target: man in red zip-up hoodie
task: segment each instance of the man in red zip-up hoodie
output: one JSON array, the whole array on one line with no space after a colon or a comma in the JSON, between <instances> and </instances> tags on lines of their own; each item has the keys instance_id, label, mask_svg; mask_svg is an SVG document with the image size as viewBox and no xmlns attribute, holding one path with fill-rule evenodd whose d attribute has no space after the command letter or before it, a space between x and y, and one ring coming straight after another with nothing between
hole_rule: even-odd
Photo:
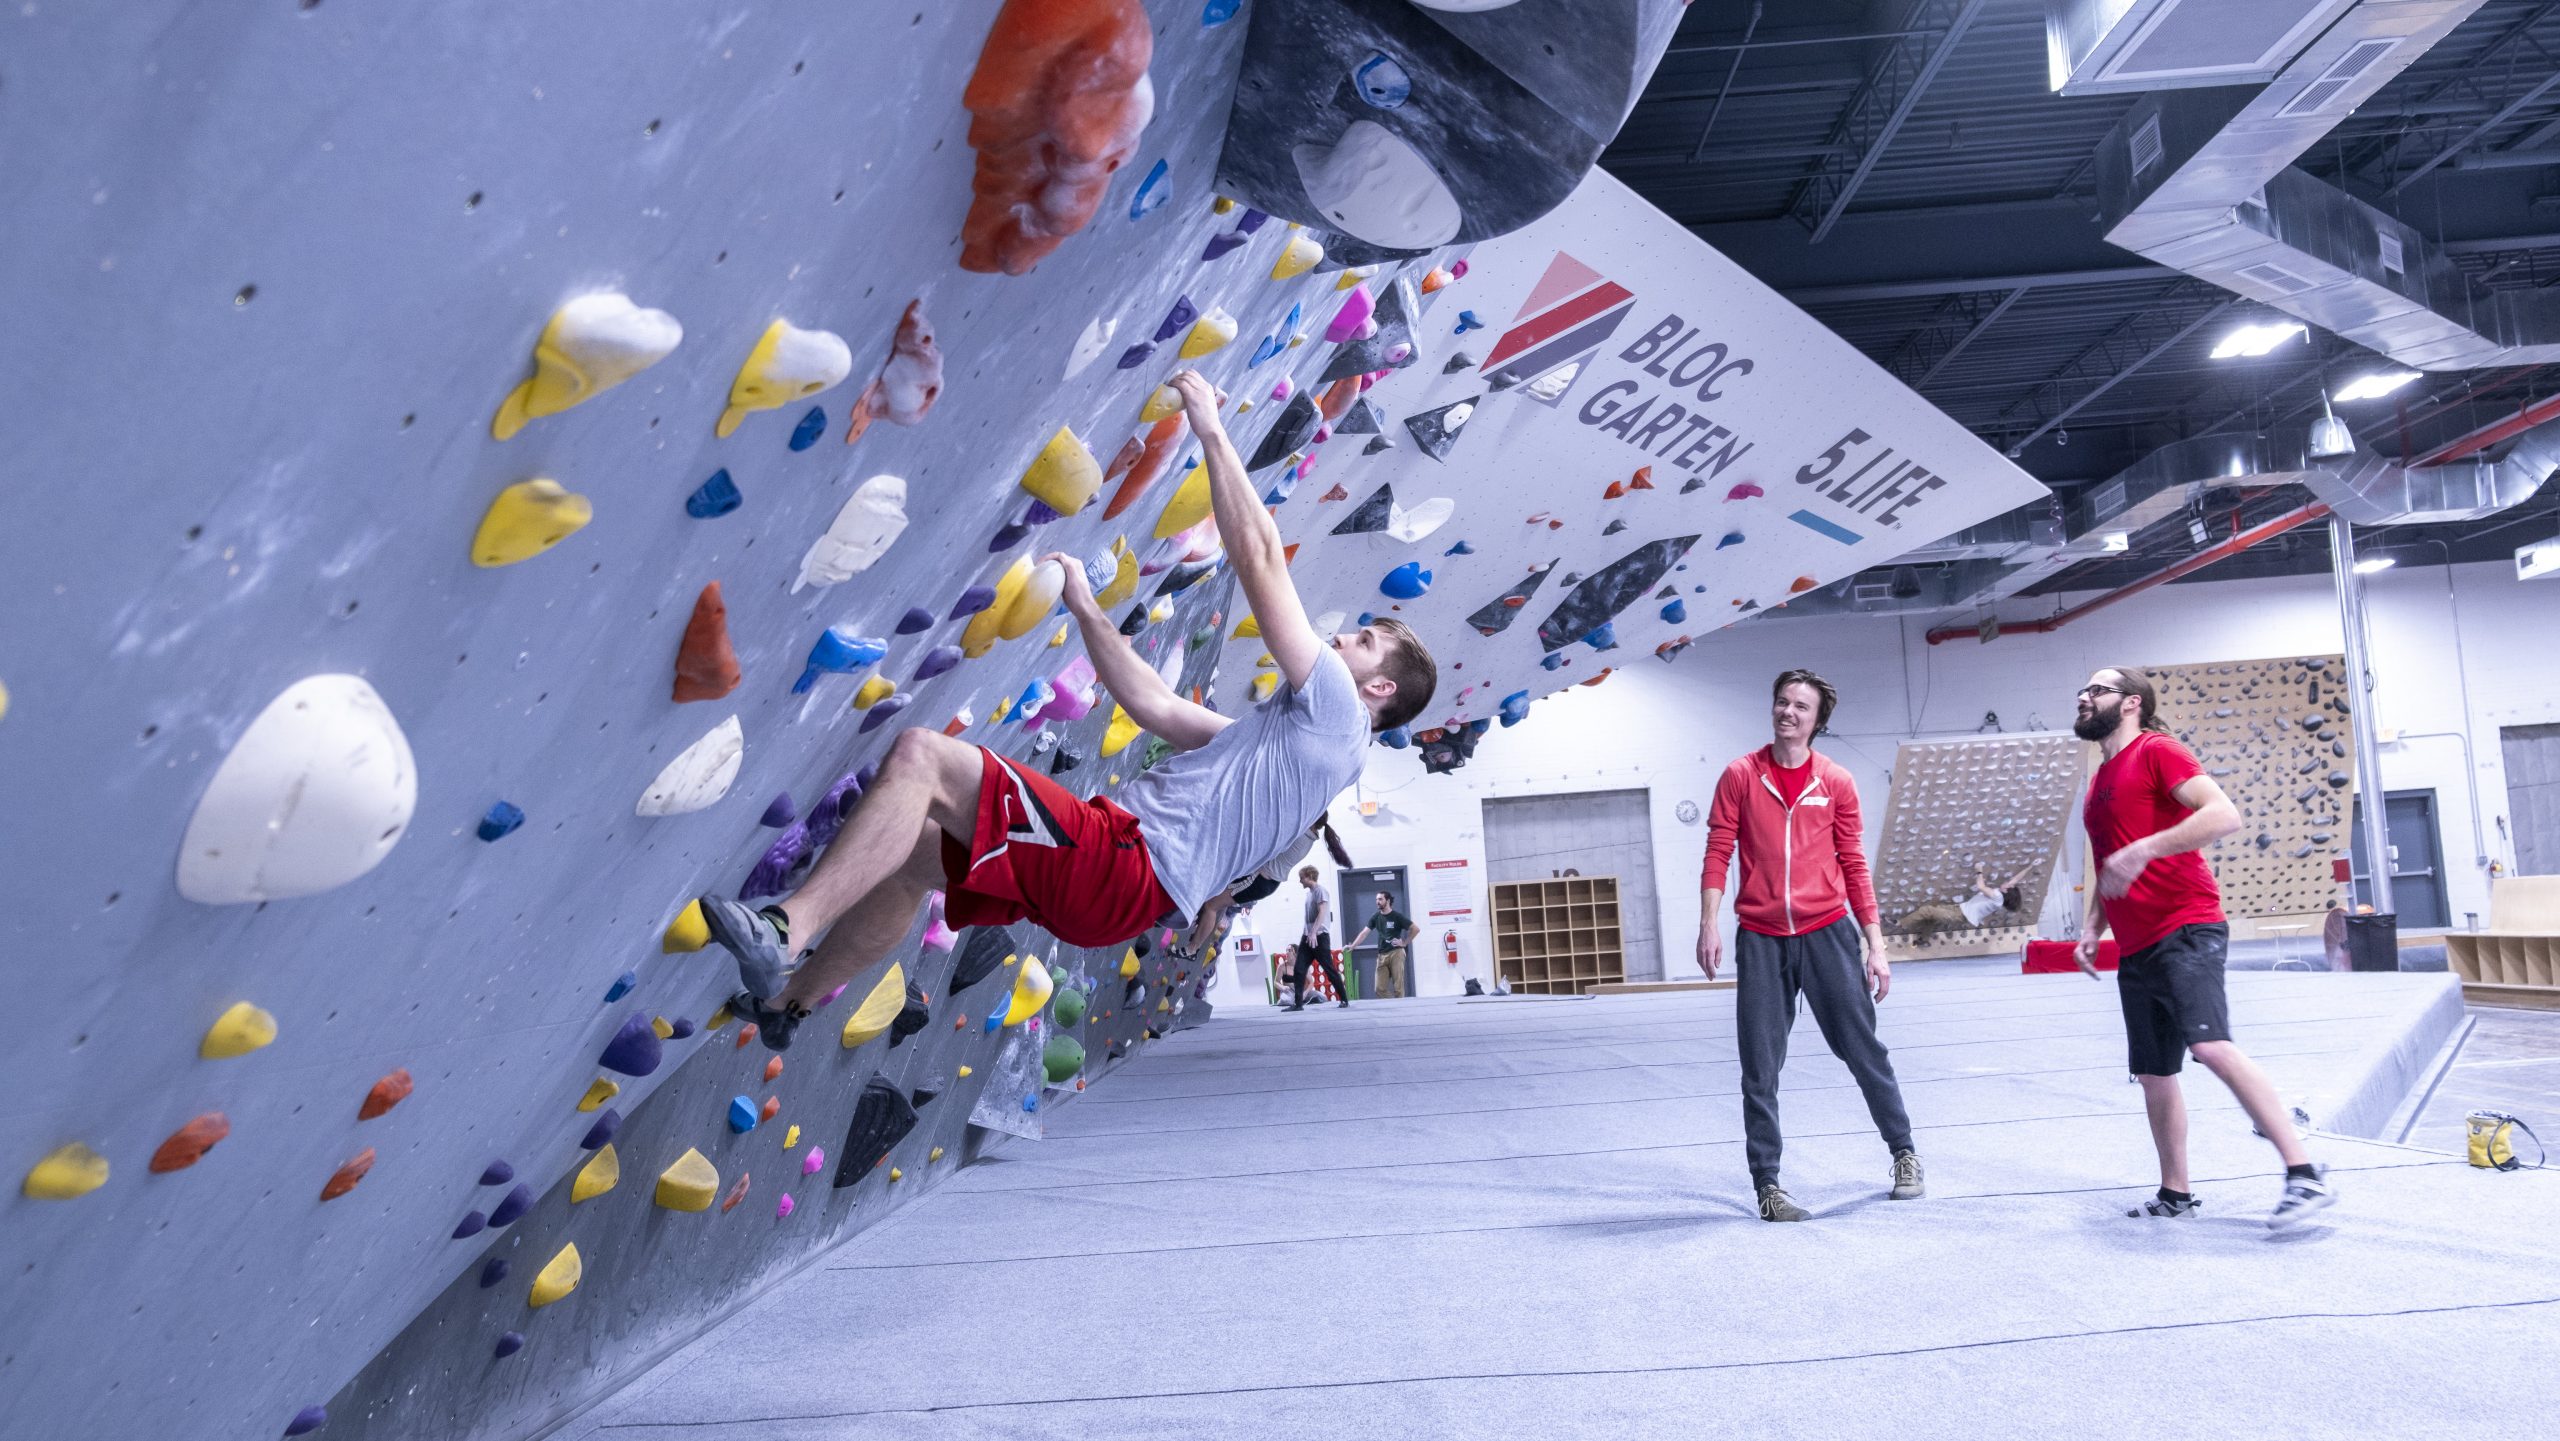
<instances>
[{"instance_id":1,"label":"man in red zip-up hoodie","mask_svg":"<svg viewBox=\"0 0 2560 1441\"><path fill-rule=\"evenodd\" d=\"M1713 800L1703 875L1698 964L1712 980L1723 958L1718 920L1731 859L1741 853L1741 885L1736 897L1737 1025L1748 1161L1763 1220L1800 1222L1810 1217L1778 1183L1782 1143L1776 1093L1800 994L1809 1004L1828 1047L1848 1066L1893 1157L1893 1200L1925 1196L1925 1178L1888 1052L1876 1034L1874 1007L1890 990L1890 970L1865 857L1857 793L1849 772L1811 748L1837 703L1836 690L1818 675L1798 668L1781 674L1773 684L1772 744L1732 761L1720 779Z\"/></svg>"}]
</instances>

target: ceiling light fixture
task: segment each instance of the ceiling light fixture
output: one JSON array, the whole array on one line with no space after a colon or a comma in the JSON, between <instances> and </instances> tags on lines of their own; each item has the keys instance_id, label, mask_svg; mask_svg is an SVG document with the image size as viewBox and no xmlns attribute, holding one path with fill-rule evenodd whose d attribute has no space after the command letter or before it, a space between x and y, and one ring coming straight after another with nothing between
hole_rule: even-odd
<instances>
[{"instance_id":1,"label":"ceiling light fixture","mask_svg":"<svg viewBox=\"0 0 2560 1441\"><path fill-rule=\"evenodd\" d=\"M2352 433L2344 422L2335 416L2330 407L2329 395L2323 390L2324 415L2310 425L2308 440L2308 455L2314 459L2332 459L2354 454L2358 447Z\"/></svg>"},{"instance_id":2,"label":"ceiling light fixture","mask_svg":"<svg viewBox=\"0 0 2560 1441\"><path fill-rule=\"evenodd\" d=\"M2102 538L2103 550L2108 553L2122 553L2129 550L2130 536L2127 531L2106 532Z\"/></svg>"},{"instance_id":3,"label":"ceiling light fixture","mask_svg":"<svg viewBox=\"0 0 2560 1441\"><path fill-rule=\"evenodd\" d=\"M2389 396L2420 377L2420 373L2415 371L2380 372L2356 378L2340 389L2334 398L2337 403L2343 404Z\"/></svg>"},{"instance_id":4,"label":"ceiling light fixture","mask_svg":"<svg viewBox=\"0 0 2560 1441\"><path fill-rule=\"evenodd\" d=\"M2393 567L2396 563L2396 559L2386 555L2364 557L2356 561L2353 567L2354 572L2360 575L2370 575Z\"/></svg>"},{"instance_id":5,"label":"ceiling light fixture","mask_svg":"<svg viewBox=\"0 0 2560 1441\"><path fill-rule=\"evenodd\" d=\"M2210 353L2213 359L2262 356L2297 336L2308 335L2307 327L2298 322L2284 321L2240 326L2227 333Z\"/></svg>"}]
</instances>

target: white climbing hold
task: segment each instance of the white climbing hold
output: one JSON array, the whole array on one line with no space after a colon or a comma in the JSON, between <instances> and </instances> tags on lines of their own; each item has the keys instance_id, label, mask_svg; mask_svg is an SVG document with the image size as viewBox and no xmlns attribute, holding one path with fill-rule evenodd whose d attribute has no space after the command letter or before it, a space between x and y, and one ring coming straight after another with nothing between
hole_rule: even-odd
<instances>
[{"instance_id":1,"label":"white climbing hold","mask_svg":"<svg viewBox=\"0 0 2560 1441\"><path fill-rule=\"evenodd\" d=\"M682 325L668 312L640 307L624 294L607 292L579 296L562 305L547 323L534 348L535 375L518 385L503 401L492 422L492 436L501 441L511 438L531 419L562 412L626 380L663 359L677 347L683 336Z\"/></svg>"},{"instance_id":2,"label":"white climbing hold","mask_svg":"<svg viewBox=\"0 0 2560 1441\"><path fill-rule=\"evenodd\" d=\"M1118 324L1117 318L1097 318L1085 328L1070 355L1065 372L1066 378L1072 378L1083 371L1108 351Z\"/></svg>"},{"instance_id":3,"label":"white climbing hold","mask_svg":"<svg viewBox=\"0 0 2560 1441\"><path fill-rule=\"evenodd\" d=\"M362 876L379 863L403 834L415 808L417 779L413 753L395 717L369 683L355 675L323 674L299 680L272 700L234 744L199 800L181 844L176 885L184 898L204 904L236 904L288 899L326 891Z\"/></svg>"},{"instance_id":4,"label":"white climbing hold","mask_svg":"<svg viewBox=\"0 0 2560 1441\"><path fill-rule=\"evenodd\" d=\"M738 776L743 760L743 732L738 716L732 715L701 737L662 769L637 803L634 813L646 817L668 816L702 810L721 799Z\"/></svg>"},{"instance_id":5,"label":"white climbing hold","mask_svg":"<svg viewBox=\"0 0 2560 1441\"><path fill-rule=\"evenodd\" d=\"M1393 132L1366 119L1355 121L1331 147L1300 145L1293 154L1305 192L1336 228L1374 244L1402 249L1428 249L1448 244L1458 236L1463 217L1459 202L1425 156Z\"/></svg>"},{"instance_id":6,"label":"white climbing hold","mask_svg":"<svg viewBox=\"0 0 2560 1441\"><path fill-rule=\"evenodd\" d=\"M759 339L734 380L728 404L714 428L719 437L731 435L749 412L777 408L841 383L852 372L852 351L842 337L825 330L804 330L776 318Z\"/></svg>"},{"instance_id":7,"label":"white climbing hold","mask_svg":"<svg viewBox=\"0 0 2560 1441\"><path fill-rule=\"evenodd\" d=\"M829 528L807 551L791 589L794 594L806 587L835 585L876 563L907 527L908 519L904 509L907 493L906 481L894 475L878 475L864 482L846 502Z\"/></svg>"},{"instance_id":8,"label":"white climbing hold","mask_svg":"<svg viewBox=\"0 0 2560 1441\"><path fill-rule=\"evenodd\" d=\"M1418 542L1445 524L1454 515L1455 503L1453 498L1435 497L1409 509L1390 501L1390 518L1384 532L1399 542Z\"/></svg>"}]
</instances>

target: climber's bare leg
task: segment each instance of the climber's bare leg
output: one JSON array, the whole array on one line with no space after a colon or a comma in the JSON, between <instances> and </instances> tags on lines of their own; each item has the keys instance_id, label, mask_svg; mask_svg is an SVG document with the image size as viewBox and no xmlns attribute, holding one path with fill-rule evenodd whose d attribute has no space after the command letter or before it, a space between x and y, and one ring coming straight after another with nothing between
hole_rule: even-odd
<instances>
[{"instance_id":1,"label":"climber's bare leg","mask_svg":"<svg viewBox=\"0 0 2560 1441\"><path fill-rule=\"evenodd\" d=\"M876 889L916 865L919 854L933 858L920 837L929 826L966 844L973 838L983 771L981 748L919 726L900 732L846 827L827 849L804 885L782 905L793 938L814 937L852 910ZM795 999L806 999L806 987L796 980L789 990Z\"/></svg>"},{"instance_id":2,"label":"climber's bare leg","mask_svg":"<svg viewBox=\"0 0 2560 1441\"><path fill-rule=\"evenodd\" d=\"M833 925L774 1001L778 1004L814 1010L820 997L847 983L886 956L904 940L929 892L944 884L941 853L945 833L940 825L929 821L921 826L903 864L851 905ZM829 855L841 848L843 837Z\"/></svg>"}]
</instances>

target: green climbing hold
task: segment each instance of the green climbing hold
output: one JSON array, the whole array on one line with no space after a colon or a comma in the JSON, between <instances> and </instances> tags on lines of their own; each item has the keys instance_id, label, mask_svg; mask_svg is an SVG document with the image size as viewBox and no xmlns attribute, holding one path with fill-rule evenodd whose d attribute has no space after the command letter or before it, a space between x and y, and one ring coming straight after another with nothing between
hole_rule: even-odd
<instances>
[{"instance_id":1,"label":"green climbing hold","mask_svg":"<svg viewBox=\"0 0 2560 1441\"><path fill-rule=\"evenodd\" d=\"M1084 1047L1072 1037L1061 1034L1052 1038L1044 1049L1042 1058L1046 1077L1050 1084L1063 1083L1076 1075L1085 1063Z\"/></svg>"}]
</instances>

